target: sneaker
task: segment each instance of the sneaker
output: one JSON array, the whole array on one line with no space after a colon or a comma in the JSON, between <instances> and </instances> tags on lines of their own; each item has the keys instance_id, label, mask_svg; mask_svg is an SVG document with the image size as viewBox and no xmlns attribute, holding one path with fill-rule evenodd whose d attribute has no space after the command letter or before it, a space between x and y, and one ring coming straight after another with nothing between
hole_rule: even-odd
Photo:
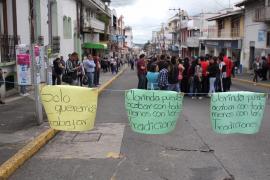
<instances>
[{"instance_id":1,"label":"sneaker","mask_svg":"<svg viewBox=\"0 0 270 180\"><path fill-rule=\"evenodd\" d=\"M197 98L200 100L201 100L204 98L202 97Z\"/></svg>"},{"instance_id":2,"label":"sneaker","mask_svg":"<svg viewBox=\"0 0 270 180\"><path fill-rule=\"evenodd\" d=\"M29 93L26 93L22 95L25 96L25 97L31 95Z\"/></svg>"},{"instance_id":3,"label":"sneaker","mask_svg":"<svg viewBox=\"0 0 270 180\"><path fill-rule=\"evenodd\" d=\"M5 102L1 101L0 100L0 104L5 104Z\"/></svg>"},{"instance_id":4,"label":"sneaker","mask_svg":"<svg viewBox=\"0 0 270 180\"><path fill-rule=\"evenodd\" d=\"M196 97L192 97L193 100L197 98Z\"/></svg>"}]
</instances>

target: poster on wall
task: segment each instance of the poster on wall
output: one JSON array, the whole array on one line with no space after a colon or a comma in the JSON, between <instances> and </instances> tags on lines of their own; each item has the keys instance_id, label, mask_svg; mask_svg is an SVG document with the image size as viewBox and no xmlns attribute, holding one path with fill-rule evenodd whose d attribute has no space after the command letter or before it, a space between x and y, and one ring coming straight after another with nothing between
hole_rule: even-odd
<instances>
[{"instance_id":1,"label":"poster on wall","mask_svg":"<svg viewBox=\"0 0 270 180\"><path fill-rule=\"evenodd\" d=\"M28 45L21 44L16 46L16 58L17 70L17 74L18 84L21 85L31 85L31 63L30 48Z\"/></svg>"},{"instance_id":2,"label":"poster on wall","mask_svg":"<svg viewBox=\"0 0 270 180\"><path fill-rule=\"evenodd\" d=\"M258 42L262 42L266 41L266 31L262 30L259 30L258 33Z\"/></svg>"}]
</instances>

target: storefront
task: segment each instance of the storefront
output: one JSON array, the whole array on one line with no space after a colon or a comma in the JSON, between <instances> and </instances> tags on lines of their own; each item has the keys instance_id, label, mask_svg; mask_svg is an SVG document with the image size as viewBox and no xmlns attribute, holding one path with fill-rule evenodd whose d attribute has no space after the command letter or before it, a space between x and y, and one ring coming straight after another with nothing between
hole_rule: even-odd
<instances>
[{"instance_id":1,"label":"storefront","mask_svg":"<svg viewBox=\"0 0 270 180\"><path fill-rule=\"evenodd\" d=\"M83 52L83 56L86 56L87 54L98 55L102 56L106 54L107 53L107 49L108 49L106 44L100 43L95 43L87 42L89 43L84 43L82 46Z\"/></svg>"},{"instance_id":2,"label":"storefront","mask_svg":"<svg viewBox=\"0 0 270 180\"><path fill-rule=\"evenodd\" d=\"M242 40L206 40L204 41L205 49L205 53L213 56L217 56L221 53L223 53L229 57L231 57L236 60L240 60L241 56L242 48Z\"/></svg>"}]
</instances>

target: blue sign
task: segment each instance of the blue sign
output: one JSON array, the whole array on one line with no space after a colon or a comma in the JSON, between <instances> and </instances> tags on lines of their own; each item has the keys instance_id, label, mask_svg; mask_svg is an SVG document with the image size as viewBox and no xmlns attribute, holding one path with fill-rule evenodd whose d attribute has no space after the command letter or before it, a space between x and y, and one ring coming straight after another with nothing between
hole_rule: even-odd
<instances>
[{"instance_id":1,"label":"blue sign","mask_svg":"<svg viewBox=\"0 0 270 180\"><path fill-rule=\"evenodd\" d=\"M266 31L262 30L259 30L258 33L258 42L265 42L266 40Z\"/></svg>"}]
</instances>

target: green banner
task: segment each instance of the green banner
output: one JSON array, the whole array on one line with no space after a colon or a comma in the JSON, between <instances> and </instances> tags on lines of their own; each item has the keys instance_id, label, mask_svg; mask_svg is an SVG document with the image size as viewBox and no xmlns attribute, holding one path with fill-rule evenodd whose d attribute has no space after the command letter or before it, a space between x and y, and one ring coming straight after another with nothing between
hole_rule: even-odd
<instances>
[{"instance_id":1,"label":"green banner","mask_svg":"<svg viewBox=\"0 0 270 180\"><path fill-rule=\"evenodd\" d=\"M183 95L175 92L169 91L154 91L133 89L126 92L125 97L125 105L130 125L133 131L144 134L165 134L170 132L174 130L176 126L179 116L182 110Z\"/></svg>"},{"instance_id":2,"label":"green banner","mask_svg":"<svg viewBox=\"0 0 270 180\"><path fill-rule=\"evenodd\" d=\"M215 132L221 134L232 134L236 133L249 134L254 134L258 132L260 128L264 113L267 95L263 93L243 92L227 92L225 93L217 93L212 96L211 101L211 106L210 108L212 127Z\"/></svg>"}]
</instances>

